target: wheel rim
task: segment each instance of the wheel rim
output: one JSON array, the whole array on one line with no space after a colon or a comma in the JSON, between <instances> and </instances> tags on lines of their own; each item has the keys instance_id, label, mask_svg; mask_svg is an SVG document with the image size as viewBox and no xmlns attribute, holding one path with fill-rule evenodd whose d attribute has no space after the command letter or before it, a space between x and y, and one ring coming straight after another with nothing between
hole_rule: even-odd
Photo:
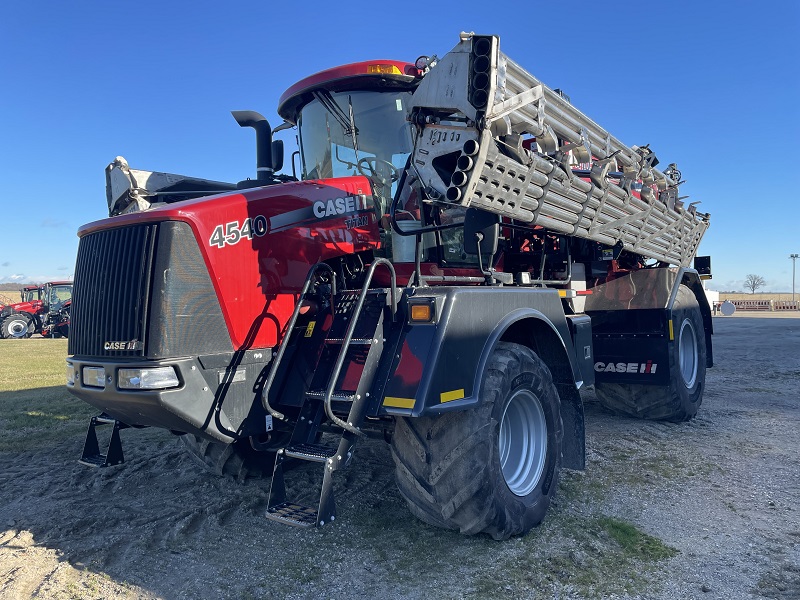
<instances>
[{"instance_id":1,"label":"wheel rim","mask_svg":"<svg viewBox=\"0 0 800 600\"><path fill-rule=\"evenodd\" d=\"M679 364L681 376L686 386L690 388L694 385L696 379L699 360L698 357L698 346L694 327L690 320L686 319L682 323L679 335Z\"/></svg>"},{"instance_id":2,"label":"wheel rim","mask_svg":"<svg viewBox=\"0 0 800 600\"><path fill-rule=\"evenodd\" d=\"M538 483L544 470L547 452L547 426L544 412L537 397L529 390L521 389L514 393L505 409L500 426L499 439L500 463L504 479L511 492L518 496L526 496L534 490Z\"/></svg>"},{"instance_id":3,"label":"wheel rim","mask_svg":"<svg viewBox=\"0 0 800 600\"><path fill-rule=\"evenodd\" d=\"M19 320L15 320L10 323L8 330L10 337L17 338L23 337L27 334L28 330L28 325L25 321Z\"/></svg>"}]
</instances>

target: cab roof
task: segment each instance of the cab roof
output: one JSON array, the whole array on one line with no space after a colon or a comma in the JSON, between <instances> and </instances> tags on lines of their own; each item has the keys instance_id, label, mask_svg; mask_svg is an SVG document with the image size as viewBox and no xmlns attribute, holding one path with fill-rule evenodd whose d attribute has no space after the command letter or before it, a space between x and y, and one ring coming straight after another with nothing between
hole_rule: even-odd
<instances>
[{"instance_id":1,"label":"cab roof","mask_svg":"<svg viewBox=\"0 0 800 600\"><path fill-rule=\"evenodd\" d=\"M297 116L301 108L313 98L312 92L323 89L331 92L353 90L412 89L421 81L422 72L410 63L385 59L354 63L336 67L319 72L303 79L289 88L279 99L277 112L284 119L292 123L296 123Z\"/></svg>"}]
</instances>

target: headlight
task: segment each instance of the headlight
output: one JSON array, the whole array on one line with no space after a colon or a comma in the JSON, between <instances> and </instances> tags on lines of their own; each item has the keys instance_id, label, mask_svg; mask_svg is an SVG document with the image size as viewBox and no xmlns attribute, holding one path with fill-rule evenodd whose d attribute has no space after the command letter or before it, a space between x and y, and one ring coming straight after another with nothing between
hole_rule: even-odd
<instances>
[{"instance_id":1,"label":"headlight","mask_svg":"<svg viewBox=\"0 0 800 600\"><path fill-rule=\"evenodd\" d=\"M103 367L83 367L82 372L82 382L84 386L103 388L105 387L105 371Z\"/></svg>"},{"instance_id":2,"label":"headlight","mask_svg":"<svg viewBox=\"0 0 800 600\"><path fill-rule=\"evenodd\" d=\"M74 366L71 362L67 361L66 364L66 379L67 385L74 385L75 381L75 370Z\"/></svg>"},{"instance_id":3,"label":"headlight","mask_svg":"<svg viewBox=\"0 0 800 600\"><path fill-rule=\"evenodd\" d=\"M119 369L118 374L118 386L122 389L165 389L178 386L180 382L173 367L167 366L154 368Z\"/></svg>"}]
</instances>

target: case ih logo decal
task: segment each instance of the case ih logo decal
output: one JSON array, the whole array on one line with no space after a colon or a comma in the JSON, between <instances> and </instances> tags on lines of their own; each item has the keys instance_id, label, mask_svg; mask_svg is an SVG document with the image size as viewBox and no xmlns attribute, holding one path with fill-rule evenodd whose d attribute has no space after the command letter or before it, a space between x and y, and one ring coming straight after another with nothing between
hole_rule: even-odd
<instances>
[{"instance_id":1,"label":"case ih logo decal","mask_svg":"<svg viewBox=\"0 0 800 600\"><path fill-rule=\"evenodd\" d=\"M651 361L647 361L646 363L623 363L625 362L614 363L596 362L594 368L596 372L632 373L639 374L655 374L658 364Z\"/></svg>"},{"instance_id":2,"label":"case ih logo decal","mask_svg":"<svg viewBox=\"0 0 800 600\"><path fill-rule=\"evenodd\" d=\"M313 204L313 209L314 215L318 218L322 218L365 210L370 208L366 195L358 195L348 197L331 199L326 201L318 201Z\"/></svg>"},{"instance_id":3,"label":"case ih logo decal","mask_svg":"<svg viewBox=\"0 0 800 600\"><path fill-rule=\"evenodd\" d=\"M262 237L271 232L275 233L302 226L311 226L319 219L359 212L372 209L372 197L361 194L357 195L318 201L309 206L268 217L261 215L245 219L240 225L239 220L217 225L209 239L209 246L220 248L235 245L244 240L251 240ZM345 219L346 229L368 226L370 216L355 214Z\"/></svg>"},{"instance_id":4,"label":"case ih logo decal","mask_svg":"<svg viewBox=\"0 0 800 600\"><path fill-rule=\"evenodd\" d=\"M133 340L129 341L106 341L104 344L104 350L109 351L117 351L138 350L142 348L142 343L137 340Z\"/></svg>"}]
</instances>

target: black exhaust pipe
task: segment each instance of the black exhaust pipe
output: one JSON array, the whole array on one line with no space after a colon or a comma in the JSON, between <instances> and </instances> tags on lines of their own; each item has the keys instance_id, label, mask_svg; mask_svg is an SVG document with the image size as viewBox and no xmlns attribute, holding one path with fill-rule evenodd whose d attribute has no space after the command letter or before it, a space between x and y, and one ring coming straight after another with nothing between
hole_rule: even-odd
<instances>
[{"instance_id":1,"label":"black exhaust pipe","mask_svg":"<svg viewBox=\"0 0 800 600\"><path fill-rule=\"evenodd\" d=\"M252 127L256 132L257 156L257 181L260 183L273 181L274 165L272 151L272 132L271 127L267 119L259 113L254 111L232 111L232 115L241 127Z\"/></svg>"}]
</instances>

